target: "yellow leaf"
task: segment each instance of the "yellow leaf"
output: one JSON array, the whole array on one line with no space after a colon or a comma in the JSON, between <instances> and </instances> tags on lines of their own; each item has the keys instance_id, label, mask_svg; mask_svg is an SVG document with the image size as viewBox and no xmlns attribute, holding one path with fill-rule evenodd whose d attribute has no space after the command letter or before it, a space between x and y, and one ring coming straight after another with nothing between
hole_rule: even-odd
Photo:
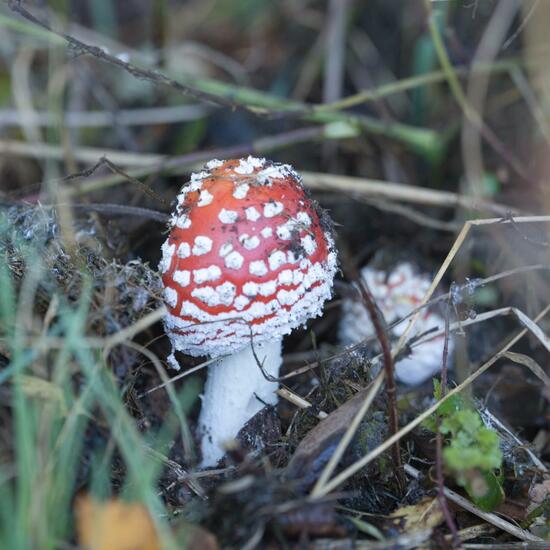
<instances>
[{"instance_id":1,"label":"yellow leaf","mask_svg":"<svg viewBox=\"0 0 550 550\"><path fill-rule=\"evenodd\" d=\"M412 530L429 529L436 527L443 522L444 518L436 498L425 497L416 504L402 507L392 513L390 517L393 521L397 523L401 530L405 532Z\"/></svg>"},{"instance_id":2,"label":"yellow leaf","mask_svg":"<svg viewBox=\"0 0 550 550\"><path fill-rule=\"evenodd\" d=\"M86 550L160 550L161 546L151 517L147 509L141 503L129 503L116 499L100 502L87 494L78 498L75 505L78 539L80 546Z\"/></svg>"}]
</instances>

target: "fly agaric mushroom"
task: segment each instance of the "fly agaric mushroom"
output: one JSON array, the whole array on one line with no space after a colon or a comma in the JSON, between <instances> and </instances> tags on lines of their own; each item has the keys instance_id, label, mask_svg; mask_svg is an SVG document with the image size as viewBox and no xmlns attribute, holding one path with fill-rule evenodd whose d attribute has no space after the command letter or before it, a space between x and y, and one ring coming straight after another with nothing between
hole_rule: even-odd
<instances>
[{"instance_id":1,"label":"fly agaric mushroom","mask_svg":"<svg viewBox=\"0 0 550 550\"><path fill-rule=\"evenodd\" d=\"M361 275L371 292L387 323L390 324L408 315L419 306L431 283L429 276L417 273L409 262L402 262L387 272L366 266L361 271ZM409 385L420 384L441 369L444 344L444 335L439 335L425 341L413 348L410 355L398 361L394 367L397 380ZM375 331L365 306L358 300L345 298L342 305L342 316L339 328L340 342L345 345L356 344L367 338L374 336ZM414 327L414 333L418 335L434 329L442 329L445 323L443 317L431 308L425 308ZM392 328L391 335L396 338L401 337L408 323L402 322ZM451 336L448 343L449 354L453 352L453 341Z\"/></svg>"},{"instance_id":2,"label":"fly agaric mushroom","mask_svg":"<svg viewBox=\"0 0 550 550\"><path fill-rule=\"evenodd\" d=\"M223 455L222 443L235 437L244 424L266 404L275 405L277 384L266 379L259 367L256 356L267 374L277 378L282 360L281 351L282 337L321 312L323 303L330 297L336 262L331 221L306 194L299 175L288 165L276 164L264 159L250 157L244 159L208 162L201 172L191 175L190 183L182 188L170 224L170 233L162 248L161 270L167 309L164 324L174 350L167 360L173 368L180 369L173 352L180 351L196 357L207 355L220 359L210 366L199 420L203 466L214 466Z\"/></svg>"}]
</instances>

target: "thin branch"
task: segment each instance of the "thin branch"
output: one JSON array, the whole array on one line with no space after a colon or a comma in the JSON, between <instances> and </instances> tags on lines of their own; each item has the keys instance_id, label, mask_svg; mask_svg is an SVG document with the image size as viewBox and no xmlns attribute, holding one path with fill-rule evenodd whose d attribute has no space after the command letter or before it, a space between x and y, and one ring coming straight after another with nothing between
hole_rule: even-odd
<instances>
[{"instance_id":1,"label":"thin branch","mask_svg":"<svg viewBox=\"0 0 550 550\"><path fill-rule=\"evenodd\" d=\"M106 111L67 111L63 113L63 125L68 128L85 128L108 127L113 126L113 121L122 126L128 126L166 124L175 124L204 117L208 114L208 108L201 105L179 105L176 106L128 109L122 109L113 113ZM13 109L0 109L0 126L21 126L26 122L36 126L51 127L57 127L59 123L59 114L50 111L30 112L24 116L19 112Z\"/></svg>"},{"instance_id":2,"label":"thin branch","mask_svg":"<svg viewBox=\"0 0 550 550\"><path fill-rule=\"evenodd\" d=\"M394 360L384 318L376 303L364 278L357 274L354 278L357 282L363 302L366 307L375 330L376 336L382 350L383 363L384 367L386 386L386 391L388 398L387 408L390 431L393 434L397 433L399 428L398 421L396 399L396 388L394 372ZM392 453L396 476L401 488L405 486L402 468L402 464L399 445L397 443L392 448Z\"/></svg>"},{"instance_id":3,"label":"thin branch","mask_svg":"<svg viewBox=\"0 0 550 550\"><path fill-rule=\"evenodd\" d=\"M67 42L69 46L77 55L88 54L99 60L121 68L139 79L153 83L167 86L185 95L220 106L232 108L242 107L242 106L217 95L202 91L196 88L186 85L174 80L159 72L140 68L118 57L110 55L105 49L87 44L65 33L55 30L45 22L39 19L22 6L20 0L10 0L9 5L10 9L37 26L62 38Z\"/></svg>"}]
</instances>

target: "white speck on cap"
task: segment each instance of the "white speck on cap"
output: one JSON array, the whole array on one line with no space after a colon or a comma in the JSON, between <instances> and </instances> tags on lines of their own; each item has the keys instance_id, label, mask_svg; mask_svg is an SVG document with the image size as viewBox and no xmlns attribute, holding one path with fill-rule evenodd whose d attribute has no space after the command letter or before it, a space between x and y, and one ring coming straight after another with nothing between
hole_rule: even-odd
<instances>
[{"instance_id":1,"label":"white speck on cap","mask_svg":"<svg viewBox=\"0 0 550 550\"><path fill-rule=\"evenodd\" d=\"M262 168L265 164L265 159L261 159L250 156L246 159L240 159L239 166L234 169L235 172L239 174L252 174L256 168Z\"/></svg>"},{"instance_id":2,"label":"white speck on cap","mask_svg":"<svg viewBox=\"0 0 550 550\"><path fill-rule=\"evenodd\" d=\"M312 222L310 216L305 212L299 212L296 216L296 218L300 224L301 224L308 227L310 226Z\"/></svg>"},{"instance_id":3,"label":"white speck on cap","mask_svg":"<svg viewBox=\"0 0 550 550\"><path fill-rule=\"evenodd\" d=\"M189 271L185 270L176 270L173 274L173 278L174 282L175 282L181 286L184 287L188 286L190 283L191 275Z\"/></svg>"},{"instance_id":4,"label":"white speck on cap","mask_svg":"<svg viewBox=\"0 0 550 550\"><path fill-rule=\"evenodd\" d=\"M220 257L224 257L228 254L233 250L233 247L231 243L225 243L220 247L219 252Z\"/></svg>"},{"instance_id":5,"label":"white speck on cap","mask_svg":"<svg viewBox=\"0 0 550 550\"><path fill-rule=\"evenodd\" d=\"M258 293L259 287L258 283L252 282L249 281L243 285L243 293L247 296L251 297L255 297Z\"/></svg>"},{"instance_id":6,"label":"white speck on cap","mask_svg":"<svg viewBox=\"0 0 550 550\"><path fill-rule=\"evenodd\" d=\"M186 214L182 214L176 218L175 224L178 228L183 229L187 229L192 226L191 225L191 221L189 217Z\"/></svg>"},{"instance_id":7,"label":"white speck on cap","mask_svg":"<svg viewBox=\"0 0 550 550\"><path fill-rule=\"evenodd\" d=\"M178 258L184 259L190 257L191 253L191 249L189 243L183 242L182 241L179 245L177 250L177 254Z\"/></svg>"},{"instance_id":8,"label":"white speck on cap","mask_svg":"<svg viewBox=\"0 0 550 550\"><path fill-rule=\"evenodd\" d=\"M289 250L288 252L287 250L287 259L288 263L294 263L292 264L299 263L297 262L301 259L297 257L293 251Z\"/></svg>"},{"instance_id":9,"label":"white speck on cap","mask_svg":"<svg viewBox=\"0 0 550 550\"><path fill-rule=\"evenodd\" d=\"M270 218L275 216L279 214L284 210L284 206L281 202L275 201L271 201L264 205L263 213L265 217Z\"/></svg>"},{"instance_id":10,"label":"white speck on cap","mask_svg":"<svg viewBox=\"0 0 550 550\"><path fill-rule=\"evenodd\" d=\"M313 254L316 250L317 249L317 245L315 241L312 237L311 235L306 235L301 238L301 243L306 253L309 255Z\"/></svg>"},{"instance_id":11,"label":"white speck on cap","mask_svg":"<svg viewBox=\"0 0 550 550\"><path fill-rule=\"evenodd\" d=\"M225 264L227 268L237 270L241 268L244 262L244 258L238 251L233 251L228 254L224 257Z\"/></svg>"},{"instance_id":12,"label":"white speck on cap","mask_svg":"<svg viewBox=\"0 0 550 550\"><path fill-rule=\"evenodd\" d=\"M286 263L287 258L285 252L278 250L276 250L269 255L268 260L270 269L273 271L277 270L280 266Z\"/></svg>"},{"instance_id":13,"label":"white speck on cap","mask_svg":"<svg viewBox=\"0 0 550 550\"><path fill-rule=\"evenodd\" d=\"M202 187L202 182L203 180L211 175L209 171L204 171L204 170L198 173L192 173L190 179L190 190L196 191Z\"/></svg>"},{"instance_id":14,"label":"white speck on cap","mask_svg":"<svg viewBox=\"0 0 550 550\"><path fill-rule=\"evenodd\" d=\"M290 240L292 236L292 232L296 226L296 223L292 220L290 220L279 226L277 226L276 231L277 236L282 240Z\"/></svg>"},{"instance_id":15,"label":"white speck on cap","mask_svg":"<svg viewBox=\"0 0 550 550\"><path fill-rule=\"evenodd\" d=\"M218 219L223 223L234 223L237 221L238 217L238 212L230 210L222 209L218 215Z\"/></svg>"},{"instance_id":16,"label":"white speck on cap","mask_svg":"<svg viewBox=\"0 0 550 550\"><path fill-rule=\"evenodd\" d=\"M205 287L199 287L192 290L191 295L207 305L207 306L214 307L220 305L220 297L216 290L211 287L207 286Z\"/></svg>"},{"instance_id":17,"label":"white speck on cap","mask_svg":"<svg viewBox=\"0 0 550 550\"><path fill-rule=\"evenodd\" d=\"M166 273L170 267L174 253L176 249L176 244L170 244L168 240L163 243L161 248L162 256L161 260L159 264L159 269L162 273Z\"/></svg>"},{"instance_id":18,"label":"white speck on cap","mask_svg":"<svg viewBox=\"0 0 550 550\"><path fill-rule=\"evenodd\" d=\"M217 159L213 159L206 163L205 167L209 170L210 170L221 167L224 164L223 161Z\"/></svg>"},{"instance_id":19,"label":"white speck on cap","mask_svg":"<svg viewBox=\"0 0 550 550\"><path fill-rule=\"evenodd\" d=\"M172 308L176 306L178 297L177 293L174 289L169 287L165 287L163 292L163 296L166 303Z\"/></svg>"},{"instance_id":20,"label":"white speck on cap","mask_svg":"<svg viewBox=\"0 0 550 550\"><path fill-rule=\"evenodd\" d=\"M212 203L214 197L213 196L208 190L205 189L200 192L199 199L198 203L197 201L197 206L202 207L207 206Z\"/></svg>"},{"instance_id":21,"label":"white speck on cap","mask_svg":"<svg viewBox=\"0 0 550 550\"><path fill-rule=\"evenodd\" d=\"M299 294L294 290L289 291L284 289L280 289L277 294L277 298L281 305L286 306L294 304L299 298Z\"/></svg>"},{"instance_id":22,"label":"white speck on cap","mask_svg":"<svg viewBox=\"0 0 550 550\"><path fill-rule=\"evenodd\" d=\"M262 276L268 273L268 269L264 261L262 260L254 260L256 261L251 261L249 265L249 270L250 274L257 276Z\"/></svg>"},{"instance_id":23,"label":"white speck on cap","mask_svg":"<svg viewBox=\"0 0 550 550\"><path fill-rule=\"evenodd\" d=\"M296 173L290 165L286 164L274 164L267 167L257 173L256 176L258 182L264 185L272 185L272 179L283 179L289 176L293 177L297 181L301 182L300 176Z\"/></svg>"},{"instance_id":24,"label":"white speck on cap","mask_svg":"<svg viewBox=\"0 0 550 550\"><path fill-rule=\"evenodd\" d=\"M241 296L236 297L234 303L234 305L237 311L240 311L244 309L250 302L250 300L245 296L239 295Z\"/></svg>"},{"instance_id":25,"label":"white speck on cap","mask_svg":"<svg viewBox=\"0 0 550 550\"><path fill-rule=\"evenodd\" d=\"M193 276L195 284L201 284L210 281L214 281L220 278L222 273L220 268L216 265L211 265L210 267L197 269L193 271Z\"/></svg>"},{"instance_id":26,"label":"white speck on cap","mask_svg":"<svg viewBox=\"0 0 550 550\"><path fill-rule=\"evenodd\" d=\"M245 249L250 250L252 250L256 248L260 245L260 239L256 236L249 236L248 234L244 234L239 237L239 242L243 245Z\"/></svg>"},{"instance_id":27,"label":"white speck on cap","mask_svg":"<svg viewBox=\"0 0 550 550\"><path fill-rule=\"evenodd\" d=\"M293 274L292 270L288 269L285 269L279 273L278 278L279 283L283 285L288 285L292 284L293 280Z\"/></svg>"},{"instance_id":28,"label":"white speck on cap","mask_svg":"<svg viewBox=\"0 0 550 550\"><path fill-rule=\"evenodd\" d=\"M206 254L212 250L213 242L209 237L203 236L197 236L194 241L194 245L192 251L193 255L198 256Z\"/></svg>"},{"instance_id":29,"label":"white speck on cap","mask_svg":"<svg viewBox=\"0 0 550 550\"><path fill-rule=\"evenodd\" d=\"M273 231L271 227L267 226L261 230L261 233L262 237L266 239L271 237L273 235Z\"/></svg>"},{"instance_id":30,"label":"white speck on cap","mask_svg":"<svg viewBox=\"0 0 550 550\"><path fill-rule=\"evenodd\" d=\"M298 269L293 272L293 285L296 285L302 283L304 278L304 272Z\"/></svg>"},{"instance_id":31,"label":"white speck on cap","mask_svg":"<svg viewBox=\"0 0 550 550\"><path fill-rule=\"evenodd\" d=\"M226 282L216 287L216 290L220 298L220 302L224 305L228 306L232 304L234 300L236 292L236 286L230 282Z\"/></svg>"},{"instance_id":32,"label":"white speck on cap","mask_svg":"<svg viewBox=\"0 0 550 550\"><path fill-rule=\"evenodd\" d=\"M277 281L275 280L271 280L264 283L260 283L259 286L258 284L259 294L265 297L269 296L275 293L277 289Z\"/></svg>"},{"instance_id":33,"label":"white speck on cap","mask_svg":"<svg viewBox=\"0 0 550 550\"><path fill-rule=\"evenodd\" d=\"M249 190L249 185L247 184L241 184L237 186L236 186L233 192L233 197L237 199L245 199Z\"/></svg>"},{"instance_id":34,"label":"white speck on cap","mask_svg":"<svg viewBox=\"0 0 550 550\"><path fill-rule=\"evenodd\" d=\"M254 207L252 206L245 209L245 213L247 220L252 221L257 221L261 216L260 212Z\"/></svg>"}]
</instances>

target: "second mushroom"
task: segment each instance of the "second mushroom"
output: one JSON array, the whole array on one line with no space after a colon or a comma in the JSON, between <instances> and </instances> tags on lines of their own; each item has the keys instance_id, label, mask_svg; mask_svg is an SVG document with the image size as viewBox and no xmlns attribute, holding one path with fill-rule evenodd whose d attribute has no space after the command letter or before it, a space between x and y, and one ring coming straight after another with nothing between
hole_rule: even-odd
<instances>
[{"instance_id":1,"label":"second mushroom","mask_svg":"<svg viewBox=\"0 0 550 550\"><path fill-rule=\"evenodd\" d=\"M323 304L330 296L337 263L330 219L307 195L296 172L288 165L276 164L264 159L249 158L225 161L212 160L181 189L170 225L170 233L162 248L161 269L168 312L163 323L174 348L168 362L175 368L180 368L173 351L180 351L195 356L208 355L219 359L210 366L203 397L199 425L201 436L202 466L213 466L223 457L223 442L235 437L244 424L266 404L276 404L277 383L268 381L259 368L257 358L270 376L277 377L282 360L282 337L321 313Z\"/></svg>"}]
</instances>

